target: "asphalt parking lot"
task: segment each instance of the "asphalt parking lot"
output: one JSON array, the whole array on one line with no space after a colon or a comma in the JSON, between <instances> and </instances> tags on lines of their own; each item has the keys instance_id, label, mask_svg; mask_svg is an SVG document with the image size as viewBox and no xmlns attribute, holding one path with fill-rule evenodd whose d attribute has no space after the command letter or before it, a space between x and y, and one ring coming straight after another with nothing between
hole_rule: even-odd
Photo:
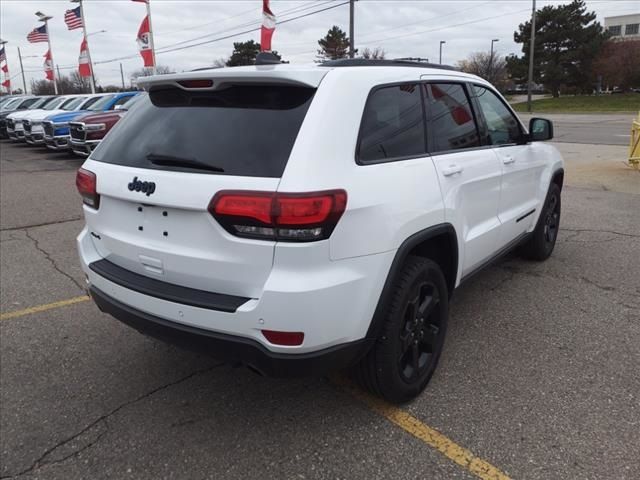
<instances>
[{"instance_id":1,"label":"asphalt parking lot","mask_svg":"<svg viewBox=\"0 0 640 480\"><path fill-rule=\"evenodd\" d=\"M475 277L454 294L446 350L431 384L417 400L400 408L388 406L362 393L341 377L294 380L271 380L146 338L102 313L84 296L83 276L77 261L74 239L82 226L80 202L73 181L82 160L21 145L0 143L0 310L0 477L62 479L157 478L319 478L415 478L640 479L640 174L628 171L624 190L587 183L571 171L590 155L592 148L557 127L567 144L557 144L570 158L563 198L562 230L553 256L545 263L525 262L512 254ZM603 153L614 164L623 163L625 147L616 145Z\"/></svg>"}]
</instances>

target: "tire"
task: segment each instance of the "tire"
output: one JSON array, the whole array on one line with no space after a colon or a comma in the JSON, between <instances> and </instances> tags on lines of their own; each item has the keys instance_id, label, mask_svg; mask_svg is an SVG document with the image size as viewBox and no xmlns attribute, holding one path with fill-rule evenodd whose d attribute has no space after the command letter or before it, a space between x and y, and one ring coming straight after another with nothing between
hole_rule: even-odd
<instances>
[{"instance_id":1,"label":"tire","mask_svg":"<svg viewBox=\"0 0 640 480\"><path fill-rule=\"evenodd\" d=\"M523 245L519 248L519 254L523 257L531 260L542 261L546 260L553 252L557 238L560 224L561 206L561 191L558 185L552 183L550 187L541 213L535 228L530 239Z\"/></svg>"},{"instance_id":2,"label":"tire","mask_svg":"<svg viewBox=\"0 0 640 480\"><path fill-rule=\"evenodd\" d=\"M448 318L448 294L445 278L439 266L431 260L419 257L409 256L400 274L395 280L389 303L384 308L385 313L384 322L380 335L369 352L354 368L354 378L363 387L393 403L402 403L413 399L425 389L434 372L443 348Z\"/></svg>"}]
</instances>

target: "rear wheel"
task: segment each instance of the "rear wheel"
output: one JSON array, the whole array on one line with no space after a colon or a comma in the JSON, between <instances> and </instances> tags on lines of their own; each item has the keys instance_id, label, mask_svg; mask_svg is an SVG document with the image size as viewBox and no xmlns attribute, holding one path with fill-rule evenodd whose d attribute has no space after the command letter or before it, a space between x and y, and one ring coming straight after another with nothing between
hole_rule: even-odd
<instances>
[{"instance_id":1,"label":"rear wheel","mask_svg":"<svg viewBox=\"0 0 640 480\"><path fill-rule=\"evenodd\" d=\"M390 302L387 306L382 332L373 347L355 368L355 378L364 387L390 401L396 403L407 402L422 392L433 374L442 351L446 332L448 313L448 297L445 279L438 265L429 259L411 256L407 260L401 273L394 285Z\"/></svg>"},{"instance_id":2,"label":"rear wheel","mask_svg":"<svg viewBox=\"0 0 640 480\"><path fill-rule=\"evenodd\" d=\"M561 191L557 184L551 184L539 219L531 238L520 248L519 253L526 258L540 261L545 260L550 256L554 249L558 234L560 224L561 204Z\"/></svg>"}]
</instances>

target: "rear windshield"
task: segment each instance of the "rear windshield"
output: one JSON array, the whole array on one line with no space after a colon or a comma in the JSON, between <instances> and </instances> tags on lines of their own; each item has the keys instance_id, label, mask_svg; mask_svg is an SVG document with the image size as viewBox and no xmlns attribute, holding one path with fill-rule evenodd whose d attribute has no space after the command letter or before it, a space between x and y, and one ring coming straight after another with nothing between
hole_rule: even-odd
<instances>
[{"instance_id":1,"label":"rear windshield","mask_svg":"<svg viewBox=\"0 0 640 480\"><path fill-rule=\"evenodd\" d=\"M92 155L92 159L114 164L143 168L241 176L278 177L282 175L298 133L314 94L314 89L305 87L233 85L214 92L188 92L175 88L152 91L146 98L141 98L123 119L114 128Z\"/></svg>"}]
</instances>

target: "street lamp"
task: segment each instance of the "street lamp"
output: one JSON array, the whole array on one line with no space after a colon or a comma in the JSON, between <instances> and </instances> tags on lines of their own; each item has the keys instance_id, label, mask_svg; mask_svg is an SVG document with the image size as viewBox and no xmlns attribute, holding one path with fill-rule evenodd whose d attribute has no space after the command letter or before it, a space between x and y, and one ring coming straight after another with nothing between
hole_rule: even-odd
<instances>
[{"instance_id":1,"label":"street lamp","mask_svg":"<svg viewBox=\"0 0 640 480\"><path fill-rule=\"evenodd\" d=\"M40 11L35 12L35 14L38 18L38 20L44 23L47 34L47 40L51 64L54 88L54 92L57 96L58 92L57 80L55 74L53 55L51 47L50 33L48 27L48 21L52 19L53 17L45 14Z\"/></svg>"},{"instance_id":2,"label":"street lamp","mask_svg":"<svg viewBox=\"0 0 640 480\"><path fill-rule=\"evenodd\" d=\"M439 64L442 64L442 48L443 44L446 44L446 41L440 41L439 50Z\"/></svg>"},{"instance_id":3,"label":"street lamp","mask_svg":"<svg viewBox=\"0 0 640 480\"><path fill-rule=\"evenodd\" d=\"M499 42L499 39L492 39L491 42L491 47L490 51L491 51L490 55L489 76L489 80L492 81L493 69L494 48L494 44L495 42Z\"/></svg>"}]
</instances>

